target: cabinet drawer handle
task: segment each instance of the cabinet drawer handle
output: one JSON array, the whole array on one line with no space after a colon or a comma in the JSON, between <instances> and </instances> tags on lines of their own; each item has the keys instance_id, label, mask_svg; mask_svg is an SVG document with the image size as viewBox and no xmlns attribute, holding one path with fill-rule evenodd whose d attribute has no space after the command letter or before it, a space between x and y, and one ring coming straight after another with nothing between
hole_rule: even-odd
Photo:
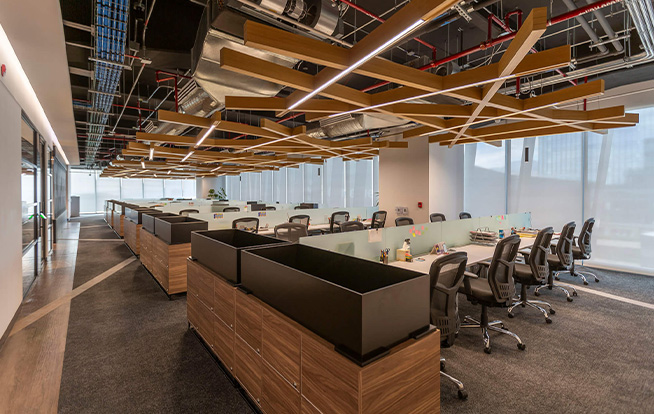
<instances>
[{"instance_id":1,"label":"cabinet drawer handle","mask_svg":"<svg viewBox=\"0 0 654 414\"><path fill-rule=\"evenodd\" d=\"M293 387L296 388L297 388L297 383L295 382L293 382Z\"/></svg>"},{"instance_id":2,"label":"cabinet drawer handle","mask_svg":"<svg viewBox=\"0 0 654 414\"><path fill-rule=\"evenodd\" d=\"M260 353L260 349L258 348L257 347L256 351L259 355Z\"/></svg>"}]
</instances>

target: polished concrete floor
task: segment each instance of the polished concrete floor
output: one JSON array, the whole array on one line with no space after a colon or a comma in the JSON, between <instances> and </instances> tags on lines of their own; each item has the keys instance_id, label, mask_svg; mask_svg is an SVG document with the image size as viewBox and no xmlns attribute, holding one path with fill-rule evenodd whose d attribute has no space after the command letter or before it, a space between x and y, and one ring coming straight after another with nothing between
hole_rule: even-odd
<instances>
[{"instance_id":1,"label":"polished concrete floor","mask_svg":"<svg viewBox=\"0 0 654 414\"><path fill-rule=\"evenodd\" d=\"M101 412L187 412L250 413L250 409L199 342L186 328L186 297L179 296L170 301L153 279L98 215L74 220L68 224L42 274L36 279L22 305L10 335L0 350L0 413ZM511 337L492 335L493 352L489 356L482 351L481 334L476 330L462 330L453 347L441 351L447 362L447 372L463 381L469 393L468 401L457 400L454 386L444 380L441 385L442 411L446 413L566 412L579 413L651 412L654 402L654 364L652 320L654 315L654 278L626 273L599 271L602 282L584 287L571 304L557 292L544 291L540 298L550 301L556 310L552 324L546 324L541 316L531 309L516 309L516 318L508 319L504 309L490 309L491 318L500 319L526 343L527 349L520 352ZM460 298L461 314L478 315L479 308ZM580 286L578 280L565 276L563 282Z\"/></svg>"}]
</instances>

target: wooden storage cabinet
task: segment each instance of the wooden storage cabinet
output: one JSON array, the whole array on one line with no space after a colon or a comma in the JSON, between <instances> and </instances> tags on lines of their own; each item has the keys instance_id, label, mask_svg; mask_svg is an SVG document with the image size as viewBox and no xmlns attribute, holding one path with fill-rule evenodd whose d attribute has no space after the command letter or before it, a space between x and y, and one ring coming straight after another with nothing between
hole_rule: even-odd
<instances>
[{"instance_id":1,"label":"wooden storage cabinet","mask_svg":"<svg viewBox=\"0 0 654 414\"><path fill-rule=\"evenodd\" d=\"M263 410L268 414L300 414L300 409L301 397L298 389L294 388L283 378L264 360L262 372L262 390L261 405Z\"/></svg>"},{"instance_id":2,"label":"wooden storage cabinet","mask_svg":"<svg viewBox=\"0 0 654 414\"><path fill-rule=\"evenodd\" d=\"M148 248L148 257L144 263L148 263L150 267L146 266L166 291L170 294L182 293L187 291L187 270L186 261L190 253L190 243L183 244L169 245L160 239L149 233Z\"/></svg>"},{"instance_id":3,"label":"wooden storage cabinet","mask_svg":"<svg viewBox=\"0 0 654 414\"><path fill-rule=\"evenodd\" d=\"M151 239L153 236L152 234L143 228L140 228L140 239L141 243L140 250L140 259L145 268L151 272L152 272L152 253L151 251L152 247L152 243Z\"/></svg>"},{"instance_id":4,"label":"wooden storage cabinet","mask_svg":"<svg viewBox=\"0 0 654 414\"><path fill-rule=\"evenodd\" d=\"M437 331L417 340L409 340L393 348L389 354L362 367L334 351L334 346L256 298L237 289L220 276L197 262L188 259L188 281L190 293L187 297L189 321L203 340L242 386L265 414L438 414L440 410L440 336ZM213 327L212 334L207 334L207 326L211 322Z\"/></svg>"},{"instance_id":5,"label":"wooden storage cabinet","mask_svg":"<svg viewBox=\"0 0 654 414\"><path fill-rule=\"evenodd\" d=\"M130 220L126 220L124 224L124 228L125 236L124 238L125 242L135 254L140 255L140 237L142 225L136 223Z\"/></svg>"}]
</instances>

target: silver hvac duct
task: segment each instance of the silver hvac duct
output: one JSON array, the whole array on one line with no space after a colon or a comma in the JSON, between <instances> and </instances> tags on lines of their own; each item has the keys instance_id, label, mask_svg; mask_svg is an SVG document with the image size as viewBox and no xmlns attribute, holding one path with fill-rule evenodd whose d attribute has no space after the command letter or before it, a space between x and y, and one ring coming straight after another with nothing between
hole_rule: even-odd
<instances>
[{"instance_id":1,"label":"silver hvac duct","mask_svg":"<svg viewBox=\"0 0 654 414\"><path fill-rule=\"evenodd\" d=\"M353 114L346 114L339 116L327 118L311 124L307 129L307 135L320 139L332 139L355 134L363 131L383 129L395 127L409 123L410 122L394 116L382 114L363 114L355 113Z\"/></svg>"}]
</instances>

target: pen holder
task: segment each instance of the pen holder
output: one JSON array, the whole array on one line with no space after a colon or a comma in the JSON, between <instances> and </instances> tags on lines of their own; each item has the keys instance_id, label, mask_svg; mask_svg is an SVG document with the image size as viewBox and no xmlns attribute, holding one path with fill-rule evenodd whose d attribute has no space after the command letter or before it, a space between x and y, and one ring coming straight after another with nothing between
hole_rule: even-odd
<instances>
[{"instance_id":1,"label":"pen holder","mask_svg":"<svg viewBox=\"0 0 654 414\"><path fill-rule=\"evenodd\" d=\"M380 262L384 264L388 264L388 256L382 256L384 257L380 257Z\"/></svg>"}]
</instances>

